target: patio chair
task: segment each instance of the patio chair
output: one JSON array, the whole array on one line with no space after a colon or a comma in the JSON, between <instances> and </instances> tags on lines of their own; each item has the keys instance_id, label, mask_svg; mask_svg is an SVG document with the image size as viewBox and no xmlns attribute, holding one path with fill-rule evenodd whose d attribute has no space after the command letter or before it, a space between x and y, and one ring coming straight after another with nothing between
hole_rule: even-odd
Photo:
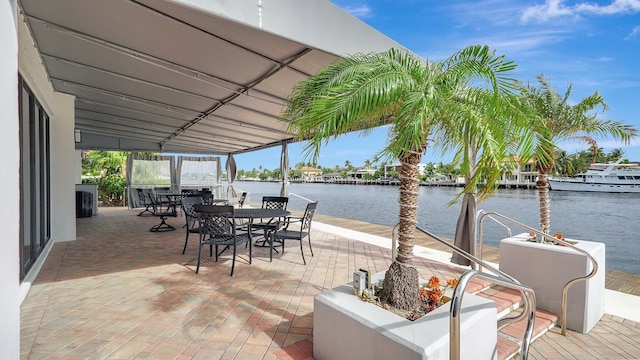
<instances>
[{"instance_id":1,"label":"patio chair","mask_svg":"<svg viewBox=\"0 0 640 360\"><path fill-rule=\"evenodd\" d=\"M239 234L236 232L234 212L234 207L229 205L213 205L197 204L193 206L198 216L199 240L199 249L196 275L199 271L201 260L202 247L205 245L210 245L210 256L213 256L213 248L215 245L215 261L217 262L219 255L231 247L233 248L232 266L230 276L233 276L238 245L249 243L249 265L252 261L252 246L250 242L249 234L245 232ZM219 251L220 246L224 247Z\"/></svg>"},{"instance_id":2,"label":"patio chair","mask_svg":"<svg viewBox=\"0 0 640 360\"><path fill-rule=\"evenodd\" d=\"M311 244L311 238L310 236L312 219L317 207L317 202L312 202L307 205L304 215L300 218L292 217L288 217L284 222L283 228L275 231L269 234L271 248L270 249L270 262L272 259L273 247L273 243L280 240L282 247L282 252L284 252L285 241L290 240L295 240L300 242L300 247L304 265L306 265L303 249L302 242L305 237L308 238L308 241L312 256L314 256ZM290 229L290 224L299 223L299 230ZM277 224L276 227L280 228Z\"/></svg>"},{"instance_id":3,"label":"patio chair","mask_svg":"<svg viewBox=\"0 0 640 360\"><path fill-rule=\"evenodd\" d=\"M270 245L267 245L268 233L276 230L276 226L278 222L271 219L269 221L265 221L253 222L250 230L252 231L255 229L262 230L264 238L256 243L256 246L260 246L265 247ZM288 197L272 196L263 196L262 201L262 209L275 209L286 210L288 203Z\"/></svg>"},{"instance_id":4,"label":"patio chair","mask_svg":"<svg viewBox=\"0 0 640 360\"><path fill-rule=\"evenodd\" d=\"M150 190L145 191L147 197L151 200L153 208L153 212L154 216L161 218L161 223L153 226L149 231L154 232L161 232L172 231L176 228L165 221L169 217L176 217L177 215L175 204L164 204L156 195L154 191ZM162 208L166 205L166 209Z\"/></svg>"},{"instance_id":5,"label":"patio chair","mask_svg":"<svg viewBox=\"0 0 640 360\"><path fill-rule=\"evenodd\" d=\"M236 230L245 231L249 231L248 226L250 222L246 219L236 219ZM243 192L239 198L238 203L238 208L242 208L246 199L247 193L248 192Z\"/></svg>"},{"instance_id":6,"label":"patio chair","mask_svg":"<svg viewBox=\"0 0 640 360\"><path fill-rule=\"evenodd\" d=\"M171 188L169 187L155 187L151 192L158 201L169 210L170 208L175 207L175 204L170 197L164 195L171 193Z\"/></svg>"},{"instance_id":7,"label":"patio chair","mask_svg":"<svg viewBox=\"0 0 640 360\"><path fill-rule=\"evenodd\" d=\"M214 195L210 192L205 192L207 191L198 193L198 196L202 197L203 201L204 204L208 204L209 205L213 203Z\"/></svg>"},{"instance_id":8,"label":"patio chair","mask_svg":"<svg viewBox=\"0 0 640 360\"><path fill-rule=\"evenodd\" d=\"M242 193L238 200L238 207L241 208L243 207L245 200L246 202L247 192L242 192Z\"/></svg>"},{"instance_id":9,"label":"patio chair","mask_svg":"<svg viewBox=\"0 0 640 360\"><path fill-rule=\"evenodd\" d=\"M196 204L203 204L203 199L198 196L191 196L189 197L185 197L181 199L181 207L185 217L185 228L186 232L184 248L183 249L182 254L185 254L188 242L189 235L192 233L199 234L199 228L197 227L198 217L195 207Z\"/></svg>"},{"instance_id":10,"label":"patio chair","mask_svg":"<svg viewBox=\"0 0 640 360\"><path fill-rule=\"evenodd\" d=\"M154 215L152 211L150 209L153 205L151 201L145 193L145 189L137 188L136 187L136 191L138 195L139 203L140 206L145 206L145 210L141 211L137 216L143 216L143 214L147 213L152 216Z\"/></svg>"},{"instance_id":11,"label":"patio chair","mask_svg":"<svg viewBox=\"0 0 640 360\"><path fill-rule=\"evenodd\" d=\"M181 192L184 198L185 197L197 195L199 191L196 189L182 189Z\"/></svg>"}]
</instances>

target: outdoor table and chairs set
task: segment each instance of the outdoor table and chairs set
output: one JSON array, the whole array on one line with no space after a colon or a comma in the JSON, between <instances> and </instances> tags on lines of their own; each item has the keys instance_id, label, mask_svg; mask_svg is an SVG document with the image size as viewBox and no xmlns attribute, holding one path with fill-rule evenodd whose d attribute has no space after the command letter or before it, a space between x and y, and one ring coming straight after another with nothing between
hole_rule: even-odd
<instances>
[{"instance_id":1,"label":"outdoor table and chairs set","mask_svg":"<svg viewBox=\"0 0 640 360\"><path fill-rule=\"evenodd\" d=\"M236 257L239 247L248 248L250 265L252 261L252 251L254 246L269 247L269 260L273 260L273 252L283 252L286 240L295 240L299 242L303 262L306 266L303 245L303 240L307 239L310 251L313 257L310 232L312 221L318 202L311 202L307 204L304 214L300 217L291 216L291 212L287 210L288 198L277 196L263 196L261 208L243 208L247 193L242 194L235 206L226 200L213 198L211 192L193 191L184 191L180 193L161 192L147 189L138 189L140 205L146 207L137 216L148 214L162 218L160 222L149 230L153 232L173 231L175 227L165 222L169 216L177 216L177 206L181 207L185 220L185 240L182 254L186 252L190 234L197 234L199 241L198 259L195 273L198 274L201 263L203 246L209 245L209 256L217 258L229 249L232 253L231 277L234 273Z\"/></svg>"}]
</instances>

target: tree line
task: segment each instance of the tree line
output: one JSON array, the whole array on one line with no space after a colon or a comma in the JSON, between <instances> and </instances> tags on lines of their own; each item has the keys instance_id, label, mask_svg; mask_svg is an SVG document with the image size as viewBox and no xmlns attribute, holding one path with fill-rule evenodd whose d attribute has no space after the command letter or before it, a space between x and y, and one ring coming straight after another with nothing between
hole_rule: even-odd
<instances>
[{"instance_id":1,"label":"tree line","mask_svg":"<svg viewBox=\"0 0 640 360\"><path fill-rule=\"evenodd\" d=\"M551 175L562 176L573 176L586 171L591 163L605 163L614 162L624 157L624 151L620 148L614 149L607 153L601 148L595 149L591 148L571 154L564 150L558 150L555 155L555 165ZM343 165L337 165L333 167L324 167L312 162L298 162L288 171L289 179L303 178L303 167L309 167L321 169L323 175L336 173L342 178L347 178L358 169L372 169L376 171L372 174L367 173L362 176L364 180L376 180L384 177L399 178L399 173L394 169L385 170L385 166L392 164L390 162L380 161L374 157L374 161L367 159L362 166L355 166L347 159ZM454 163L430 162L425 165L424 170L419 176L420 181L427 181L441 175L450 180L463 175L462 168ZM260 166L249 170L238 170L237 175L238 180L245 178L252 179L269 180L281 178L281 168L269 169ZM507 175L512 172L512 167L505 161L502 172Z\"/></svg>"}]
</instances>

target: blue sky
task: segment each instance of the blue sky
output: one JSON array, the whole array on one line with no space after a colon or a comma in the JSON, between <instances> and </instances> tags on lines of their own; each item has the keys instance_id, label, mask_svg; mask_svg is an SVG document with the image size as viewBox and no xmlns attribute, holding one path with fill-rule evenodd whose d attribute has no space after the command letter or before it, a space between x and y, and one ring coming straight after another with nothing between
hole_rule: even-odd
<instances>
[{"instance_id":1,"label":"blue sky","mask_svg":"<svg viewBox=\"0 0 640 360\"><path fill-rule=\"evenodd\" d=\"M611 0L587 1L540 0L534 1L508 0L334 0L332 2L422 57L434 61L440 60L469 45L485 44L519 64L513 75L525 82L535 82L535 76L543 73L562 95L570 82L573 87L570 101L575 103L596 91L602 94L610 109L601 117L622 121L640 128L640 0ZM387 128L378 128L365 137L357 134L349 134L330 142L322 148L318 162L323 167L343 166L348 159L354 166L362 166L367 159L371 160L386 142ZM279 168L279 146L257 152L235 156L238 168L248 170L261 167L271 169ZM607 151L621 147L630 161L640 161L640 139L634 139L629 147L611 140L600 139L597 144ZM301 144L290 144L290 164L309 161L302 154ZM429 150L421 162L450 162L450 156ZM576 142L567 142L559 145L570 153L587 149L587 144Z\"/></svg>"}]
</instances>

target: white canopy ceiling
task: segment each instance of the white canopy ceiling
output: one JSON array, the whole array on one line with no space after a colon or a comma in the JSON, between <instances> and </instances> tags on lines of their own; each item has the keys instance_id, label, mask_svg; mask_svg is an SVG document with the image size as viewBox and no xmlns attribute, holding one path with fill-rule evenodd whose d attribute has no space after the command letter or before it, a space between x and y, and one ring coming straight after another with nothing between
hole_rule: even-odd
<instances>
[{"instance_id":1,"label":"white canopy ceiling","mask_svg":"<svg viewBox=\"0 0 640 360\"><path fill-rule=\"evenodd\" d=\"M20 4L54 88L58 91L75 95L75 127L82 132L82 142L76 144L76 148L188 153L233 154L274 146L293 138L280 116L287 97L294 84L315 73L338 56L358 52L383 51L400 45L325 0L189 0L171 1L149 0L20 0Z\"/></svg>"}]
</instances>

